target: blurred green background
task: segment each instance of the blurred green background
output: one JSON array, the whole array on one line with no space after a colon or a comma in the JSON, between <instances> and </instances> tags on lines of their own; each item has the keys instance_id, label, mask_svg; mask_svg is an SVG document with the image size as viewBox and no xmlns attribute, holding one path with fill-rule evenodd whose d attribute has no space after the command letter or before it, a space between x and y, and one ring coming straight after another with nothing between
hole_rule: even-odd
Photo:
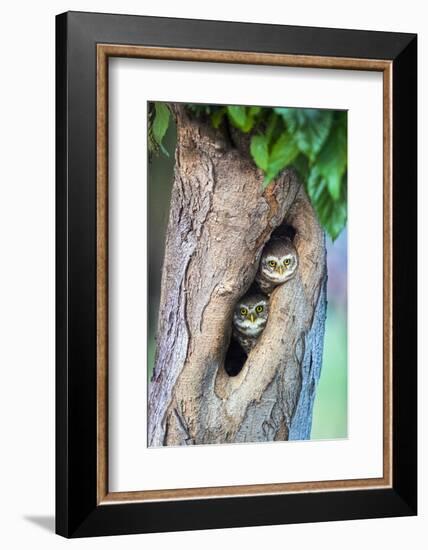
<instances>
[{"instance_id":1,"label":"blurred green background","mask_svg":"<svg viewBox=\"0 0 428 550\"><path fill-rule=\"evenodd\" d=\"M328 301L323 363L314 408L311 439L330 439L347 437L347 235L345 229L334 242L327 236L328 283L327 296ZM148 167L148 222L149 279L148 366L148 375L149 381L153 371L156 343L155 339L156 335L160 290L160 284L166 228L168 221L169 207L173 177L176 136L174 124L170 124L164 139L163 144L169 156L163 154L153 155Z\"/></svg>"}]
</instances>

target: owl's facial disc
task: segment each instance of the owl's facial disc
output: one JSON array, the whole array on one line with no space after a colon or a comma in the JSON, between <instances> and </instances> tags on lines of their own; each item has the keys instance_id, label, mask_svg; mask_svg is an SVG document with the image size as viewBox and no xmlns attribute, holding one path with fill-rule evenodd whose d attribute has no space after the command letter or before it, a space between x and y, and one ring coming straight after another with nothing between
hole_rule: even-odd
<instances>
[{"instance_id":1,"label":"owl's facial disc","mask_svg":"<svg viewBox=\"0 0 428 550\"><path fill-rule=\"evenodd\" d=\"M295 255L291 254L287 254L279 258L271 256L267 256L263 261L262 268L263 275L269 280L278 284L285 282L292 276L297 267L297 261Z\"/></svg>"},{"instance_id":2,"label":"owl's facial disc","mask_svg":"<svg viewBox=\"0 0 428 550\"><path fill-rule=\"evenodd\" d=\"M236 308L233 321L236 328L245 335L258 336L263 330L267 321L267 312L266 305L260 302L253 305L247 306L242 305Z\"/></svg>"}]
</instances>

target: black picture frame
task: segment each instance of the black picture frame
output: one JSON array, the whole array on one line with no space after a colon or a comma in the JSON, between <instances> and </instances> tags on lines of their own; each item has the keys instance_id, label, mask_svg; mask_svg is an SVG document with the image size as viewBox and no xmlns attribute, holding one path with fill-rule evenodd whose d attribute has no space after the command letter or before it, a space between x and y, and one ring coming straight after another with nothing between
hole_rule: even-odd
<instances>
[{"instance_id":1,"label":"black picture frame","mask_svg":"<svg viewBox=\"0 0 428 550\"><path fill-rule=\"evenodd\" d=\"M210 21L69 12L56 17L56 427L56 533L66 537L76 537L342 520L415 515L417 511L417 260L417 35L411 34ZM193 49L253 52L369 60L389 60L392 64L392 255L393 261L392 326L393 480L390 488L326 491L255 496L99 504L97 500L97 393L96 236L97 109L96 100L97 65L96 48L99 43Z\"/></svg>"}]
</instances>

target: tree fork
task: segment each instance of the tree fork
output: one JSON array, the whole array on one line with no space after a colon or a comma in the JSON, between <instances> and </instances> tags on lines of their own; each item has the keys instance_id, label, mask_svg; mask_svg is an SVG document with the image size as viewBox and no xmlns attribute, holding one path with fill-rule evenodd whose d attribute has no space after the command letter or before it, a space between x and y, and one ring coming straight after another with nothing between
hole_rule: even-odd
<instances>
[{"instance_id":1,"label":"tree fork","mask_svg":"<svg viewBox=\"0 0 428 550\"><path fill-rule=\"evenodd\" d=\"M312 411L322 360L326 307L326 258L324 233L302 186L293 171L286 170L263 191L263 175L249 156L247 139L230 141L226 132L188 114L182 106L173 104L177 127L177 140L175 170L163 265L155 368L149 391L148 441L150 446L267 441L310 438ZM270 298L270 314L266 328L237 376L229 377L224 368L224 358L230 342L233 310L236 303L253 282L263 248L274 230L285 222L296 230L294 242L299 255L299 271L293 279L275 289Z\"/></svg>"}]
</instances>

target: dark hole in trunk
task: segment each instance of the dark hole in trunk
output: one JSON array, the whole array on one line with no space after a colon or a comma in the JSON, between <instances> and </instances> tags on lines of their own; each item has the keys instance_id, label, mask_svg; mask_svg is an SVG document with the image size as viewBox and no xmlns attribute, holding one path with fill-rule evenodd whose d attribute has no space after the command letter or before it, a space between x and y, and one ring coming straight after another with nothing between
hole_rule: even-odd
<instances>
[{"instance_id":1,"label":"dark hole in trunk","mask_svg":"<svg viewBox=\"0 0 428 550\"><path fill-rule=\"evenodd\" d=\"M232 337L228 350L225 357L224 367L226 372L229 376L235 376L239 374L243 367L247 358L247 356L245 352L237 341Z\"/></svg>"},{"instance_id":2,"label":"dark hole in trunk","mask_svg":"<svg viewBox=\"0 0 428 550\"><path fill-rule=\"evenodd\" d=\"M230 344L225 357L224 367L226 372L229 376L237 376L243 367L247 358L247 354L236 340L232 336ZM296 233L295 228L285 223L285 222L279 226L272 232L271 239L287 239L294 240ZM253 281L249 291L261 292L257 284Z\"/></svg>"},{"instance_id":3,"label":"dark hole in trunk","mask_svg":"<svg viewBox=\"0 0 428 550\"><path fill-rule=\"evenodd\" d=\"M296 234L296 230L293 226L286 224L288 223L284 223L280 225L272 232L271 237L271 239L286 238L290 239L292 242L294 239Z\"/></svg>"}]
</instances>

